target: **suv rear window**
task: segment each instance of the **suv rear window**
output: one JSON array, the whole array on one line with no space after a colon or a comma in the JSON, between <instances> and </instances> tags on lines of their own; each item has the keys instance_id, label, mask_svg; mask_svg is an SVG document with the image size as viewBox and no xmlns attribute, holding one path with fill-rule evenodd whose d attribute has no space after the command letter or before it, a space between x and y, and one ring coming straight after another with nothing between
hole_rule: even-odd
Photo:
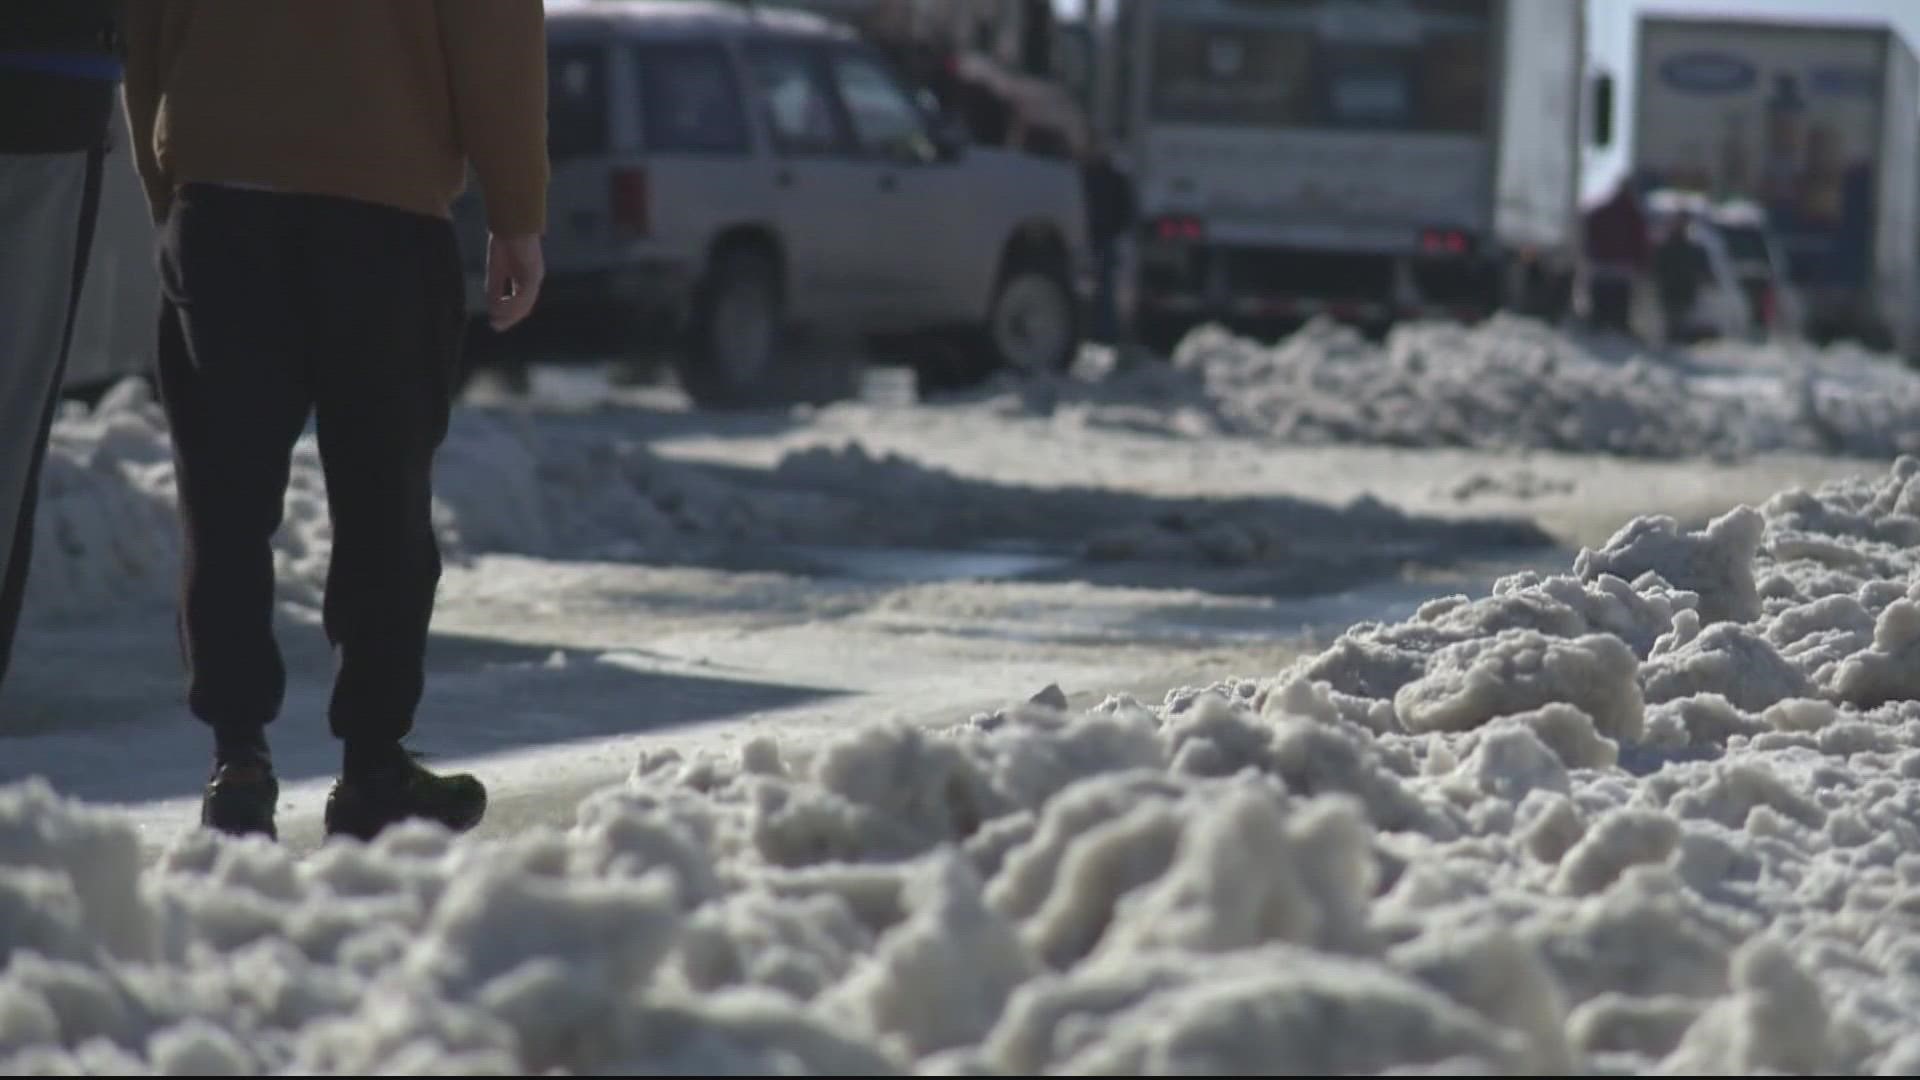
<instances>
[{"instance_id":1,"label":"suv rear window","mask_svg":"<svg viewBox=\"0 0 1920 1080\"><path fill-rule=\"evenodd\" d=\"M608 53L604 47L592 44L554 44L549 47L548 65L549 155L557 160L606 152L609 139L609 104L607 94Z\"/></svg>"},{"instance_id":2,"label":"suv rear window","mask_svg":"<svg viewBox=\"0 0 1920 1080\"><path fill-rule=\"evenodd\" d=\"M646 46L636 50L646 147L652 151L744 153L749 149L746 116L735 71L725 51L719 46Z\"/></svg>"}]
</instances>

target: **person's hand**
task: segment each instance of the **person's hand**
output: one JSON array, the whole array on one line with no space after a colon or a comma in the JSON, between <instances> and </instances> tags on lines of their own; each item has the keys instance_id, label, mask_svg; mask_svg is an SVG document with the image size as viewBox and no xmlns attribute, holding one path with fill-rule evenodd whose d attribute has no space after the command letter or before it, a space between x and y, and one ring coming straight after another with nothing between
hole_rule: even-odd
<instances>
[{"instance_id":1,"label":"person's hand","mask_svg":"<svg viewBox=\"0 0 1920 1080\"><path fill-rule=\"evenodd\" d=\"M486 292L490 323L495 332L504 332L524 319L533 311L544 277L544 261L541 240L538 235L508 236L493 234L489 238L486 275Z\"/></svg>"}]
</instances>

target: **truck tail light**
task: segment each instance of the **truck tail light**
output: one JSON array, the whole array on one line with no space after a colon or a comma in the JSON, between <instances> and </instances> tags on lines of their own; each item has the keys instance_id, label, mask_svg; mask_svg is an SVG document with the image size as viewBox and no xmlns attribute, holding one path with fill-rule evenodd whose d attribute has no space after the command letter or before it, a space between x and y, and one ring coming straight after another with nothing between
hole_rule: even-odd
<instances>
[{"instance_id":1,"label":"truck tail light","mask_svg":"<svg viewBox=\"0 0 1920 1080\"><path fill-rule=\"evenodd\" d=\"M1205 231L1202 221L1196 217L1184 215L1167 215L1154 220L1153 234L1162 241L1196 242L1203 239Z\"/></svg>"},{"instance_id":2,"label":"truck tail light","mask_svg":"<svg viewBox=\"0 0 1920 1080\"><path fill-rule=\"evenodd\" d=\"M611 218L617 231L629 238L641 238L649 235L651 227L651 209L650 188L646 170L631 168L615 170L611 175L609 194Z\"/></svg>"},{"instance_id":3,"label":"truck tail light","mask_svg":"<svg viewBox=\"0 0 1920 1080\"><path fill-rule=\"evenodd\" d=\"M1463 231L1443 229L1429 229L1423 231L1420 238L1420 246L1423 253L1430 255L1465 255L1472 249L1471 239Z\"/></svg>"}]
</instances>

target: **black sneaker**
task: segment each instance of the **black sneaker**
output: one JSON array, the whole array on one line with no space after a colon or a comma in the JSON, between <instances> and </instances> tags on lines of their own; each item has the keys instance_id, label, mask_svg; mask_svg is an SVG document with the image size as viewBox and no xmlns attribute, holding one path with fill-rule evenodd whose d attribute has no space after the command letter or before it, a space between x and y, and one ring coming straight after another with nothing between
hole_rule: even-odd
<instances>
[{"instance_id":1,"label":"black sneaker","mask_svg":"<svg viewBox=\"0 0 1920 1080\"><path fill-rule=\"evenodd\" d=\"M391 763L364 776L342 777L331 790L324 813L326 834L347 836L370 841L388 826L413 818L436 822L454 831L466 831L479 823L488 804L485 786L475 777L465 774L439 776L420 765L411 755L401 751Z\"/></svg>"},{"instance_id":2,"label":"black sneaker","mask_svg":"<svg viewBox=\"0 0 1920 1080\"><path fill-rule=\"evenodd\" d=\"M203 826L233 836L261 835L277 841L275 814L279 791L271 766L262 759L219 763L204 792L201 818Z\"/></svg>"}]
</instances>

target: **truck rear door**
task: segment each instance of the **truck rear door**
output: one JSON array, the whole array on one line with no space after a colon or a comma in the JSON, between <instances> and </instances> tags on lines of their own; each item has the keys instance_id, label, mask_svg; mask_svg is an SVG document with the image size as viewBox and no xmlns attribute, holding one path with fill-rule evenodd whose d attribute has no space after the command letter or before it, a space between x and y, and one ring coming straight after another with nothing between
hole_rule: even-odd
<instances>
[{"instance_id":1,"label":"truck rear door","mask_svg":"<svg viewBox=\"0 0 1920 1080\"><path fill-rule=\"evenodd\" d=\"M1139 130L1135 140L1143 173L1142 202L1146 215L1191 216L1203 220L1209 241L1372 255L1417 254L1430 230L1450 230L1479 239L1493 228L1492 84L1500 64L1491 0L1418 0L1394 6L1335 0L1157 0L1137 44ZM1567 0L1531 0L1555 7Z\"/></svg>"}]
</instances>

